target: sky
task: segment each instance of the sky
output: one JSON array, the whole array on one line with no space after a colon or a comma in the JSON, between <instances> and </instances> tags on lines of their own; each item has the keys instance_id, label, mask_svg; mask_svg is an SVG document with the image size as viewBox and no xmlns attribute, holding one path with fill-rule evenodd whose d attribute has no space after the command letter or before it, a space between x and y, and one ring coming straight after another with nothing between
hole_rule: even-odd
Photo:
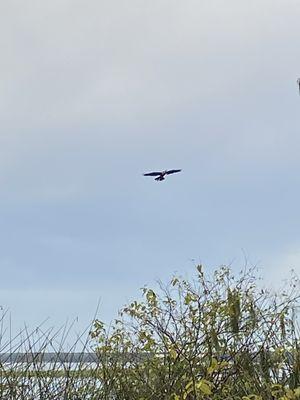
<instances>
[{"instance_id":1,"label":"sky","mask_svg":"<svg viewBox=\"0 0 300 400\"><path fill-rule=\"evenodd\" d=\"M291 268L300 274L300 217L299 208L300 186L300 98L296 81L300 74L300 2L296 0L191 0L184 2L176 0L28 0L9 0L0 2L0 272L0 304L10 312L15 329L27 324L33 327L48 317L54 327L77 317L76 329L80 330L92 320L99 301L98 318L111 321L123 305L141 295L139 290L143 285L153 286L157 280L168 281L174 273L192 277L195 264L202 263L208 272L225 263L237 271L247 263L258 266L268 285L274 286L287 277ZM181 167L182 172L158 183L142 173Z\"/></svg>"}]
</instances>

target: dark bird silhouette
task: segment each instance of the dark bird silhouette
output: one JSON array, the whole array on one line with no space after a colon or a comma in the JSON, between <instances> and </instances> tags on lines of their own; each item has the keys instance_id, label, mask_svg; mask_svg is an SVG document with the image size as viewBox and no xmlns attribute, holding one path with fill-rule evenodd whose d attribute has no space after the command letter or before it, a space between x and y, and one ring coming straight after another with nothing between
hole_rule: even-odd
<instances>
[{"instance_id":1,"label":"dark bird silhouette","mask_svg":"<svg viewBox=\"0 0 300 400\"><path fill-rule=\"evenodd\" d=\"M300 93L300 78L298 78L297 81L298 86L299 90L299 95Z\"/></svg>"},{"instance_id":2,"label":"dark bird silhouette","mask_svg":"<svg viewBox=\"0 0 300 400\"><path fill-rule=\"evenodd\" d=\"M155 172L145 173L144 176L156 176L155 180L158 181L163 181L165 178L165 176L170 174L177 173L181 171L181 169L175 169L171 170L166 170L159 172Z\"/></svg>"}]
</instances>

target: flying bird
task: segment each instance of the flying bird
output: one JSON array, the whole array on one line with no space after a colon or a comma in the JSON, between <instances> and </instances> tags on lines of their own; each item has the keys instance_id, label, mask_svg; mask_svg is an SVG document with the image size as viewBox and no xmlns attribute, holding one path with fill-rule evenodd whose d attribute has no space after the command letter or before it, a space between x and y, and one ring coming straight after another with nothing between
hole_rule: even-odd
<instances>
[{"instance_id":1,"label":"flying bird","mask_svg":"<svg viewBox=\"0 0 300 400\"><path fill-rule=\"evenodd\" d=\"M166 170L159 172L155 172L145 173L144 176L156 176L155 180L158 181L163 181L165 178L165 176L170 174L177 173L181 171L181 169L175 169L171 170Z\"/></svg>"},{"instance_id":2,"label":"flying bird","mask_svg":"<svg viewBox=\"0 0 300 400\"><path fill-rule=\"evenodd\" d=\"M299 89L299 95L300 93L300 77L299 79L298 77L297 82Z\"/></svg>"}]
</instances>

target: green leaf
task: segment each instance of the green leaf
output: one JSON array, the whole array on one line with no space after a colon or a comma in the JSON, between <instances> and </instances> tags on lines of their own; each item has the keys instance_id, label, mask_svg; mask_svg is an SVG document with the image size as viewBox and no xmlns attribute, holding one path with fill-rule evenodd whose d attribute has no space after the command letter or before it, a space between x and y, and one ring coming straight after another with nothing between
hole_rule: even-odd
<instances>
[{"instance_id":1,"label":"green leaf","mask_svg":"<svg viewBox=\"0 0 300 400\"><path fill-rule=\"evenodd\" d=\"M219 364L218 366L218 361L214 358L212 358L210 367L207 369L207 373L210 375L217 370L218 370Z\"/></svg>"},{"instance_id":2,"label":"green leaf","mask_svg":"<svg viewBox=\"0 0 300 400\"><path fill-rule=\"evenodd\" d=\"M175 349L173 348L172 347L169 351L169 352L171 359L176 359L177 357L177 353Z\"/></svg>"},{"instance_id":3,"label":"green leaf","mask_svg":"<svg viewBox=\"0 0 300 400\"><path fill-rule=\"evenodd\" d=\"M207 395L208 395L212 394L210 386L211 384L212 383L204 379L201 379L198 383L197 381L196 388L198 389L203 393Z\"/></svg>"}]
</instances>

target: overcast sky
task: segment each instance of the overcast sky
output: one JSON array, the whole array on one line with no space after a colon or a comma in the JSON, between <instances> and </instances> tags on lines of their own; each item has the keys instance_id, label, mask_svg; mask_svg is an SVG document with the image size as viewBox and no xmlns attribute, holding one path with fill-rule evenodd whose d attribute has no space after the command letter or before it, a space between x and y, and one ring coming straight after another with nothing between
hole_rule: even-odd
<instances>
[{"instance_id":1,"label":"overcast sky","mask_svg":"<svg viewBox=\"0 0 300 400\"><path fill-rule=\"evenodd\" d=\"M268 283L275 286L293 268L300 273L300 175L300 98L296 82L300 74L300 2L296 0L189 0L184 2L175 0L51 0L5 0L0 3L0 236L1 304L10 310L15 327L25 322L34 326L49 316L54 325L79 316L79 329L90 321L100 298L99 317L109 321L123 304L139 295L139 288L145 284L152 285L158 279L166 281L175 273L192 276L195 263L202 262L209 271L221 264L232 264L237 271L244 263L244 259L259 266ZM181 167L184 171L159 183L141 175L147 171Z\"/></svg>"}]
</instances>

